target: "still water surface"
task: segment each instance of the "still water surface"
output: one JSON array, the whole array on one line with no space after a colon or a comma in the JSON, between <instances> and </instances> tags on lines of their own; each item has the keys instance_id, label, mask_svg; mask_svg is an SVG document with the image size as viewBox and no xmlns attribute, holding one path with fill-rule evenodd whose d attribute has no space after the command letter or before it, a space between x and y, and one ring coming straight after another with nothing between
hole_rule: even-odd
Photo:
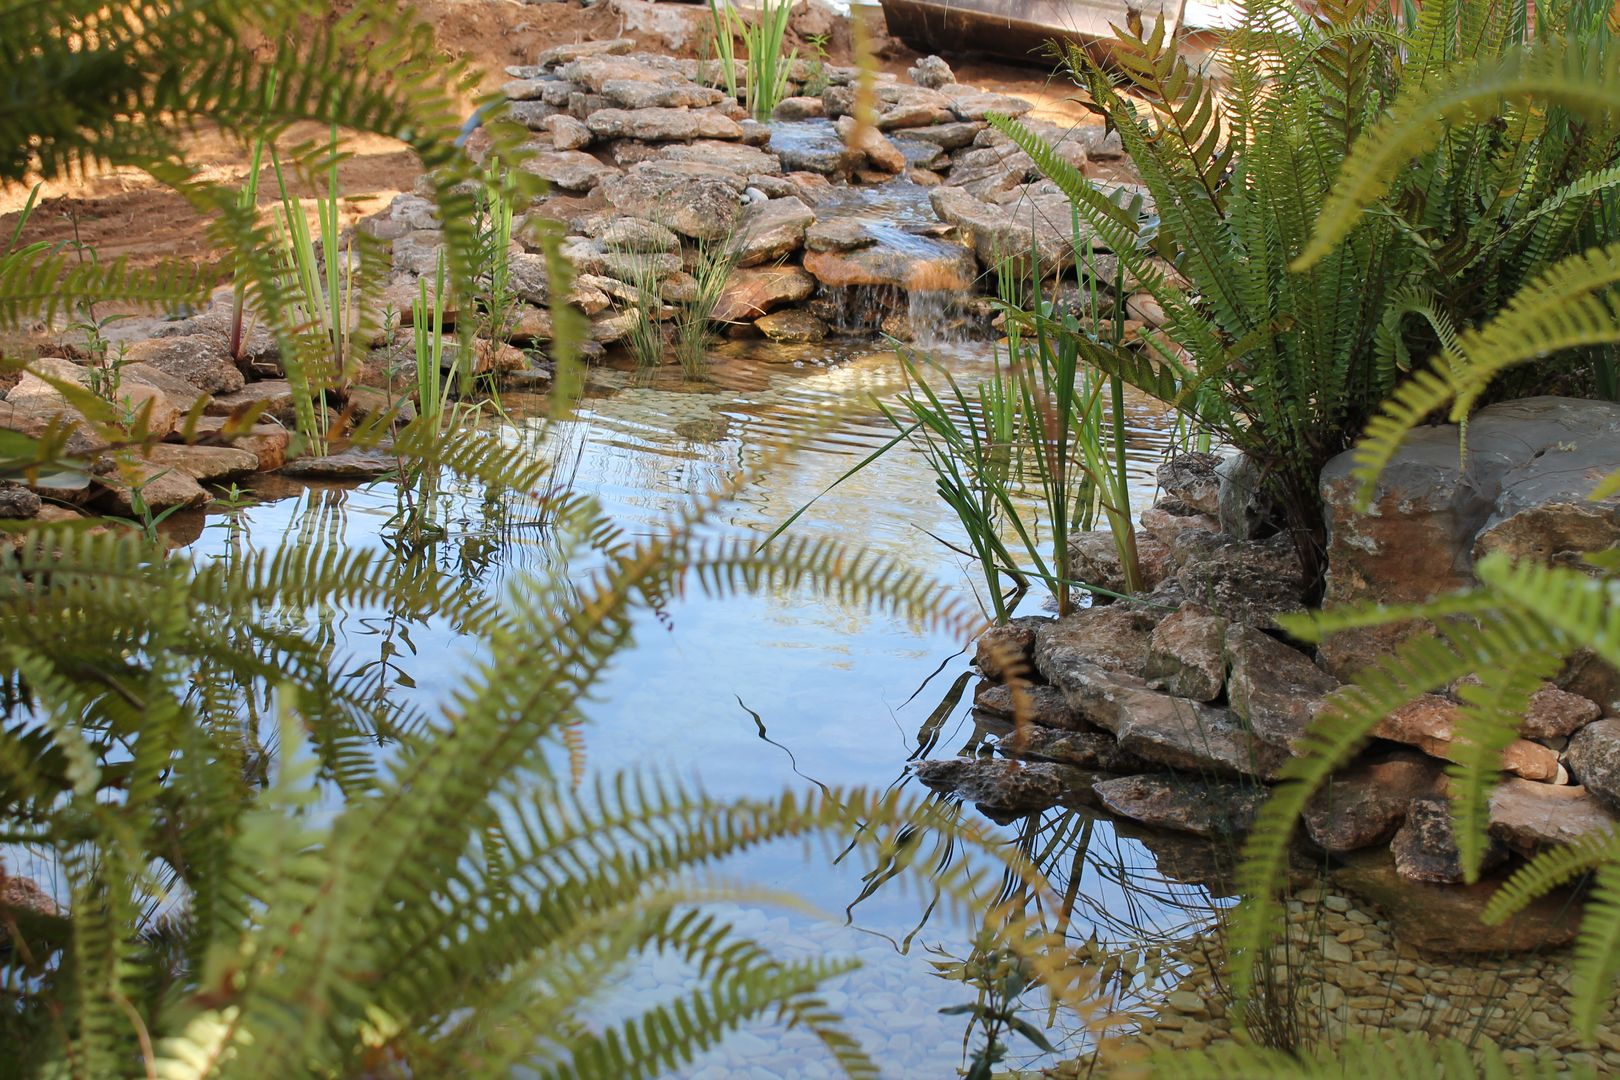
<instances>
[{"instance_id":1,"label":"still water surface","mask_svg":"<svg viewBox=\"0 0 1620 1080\"><path fill-rule=\"evenodd\" d=\"M688 593L660 619L641 619L635 643L596 690L586 734L590 771L639 770L697 780L717 796L765 795L815 784L886 787L905 784L908 758L951 755L976 740L964 643L918 630L895 618L800 590L716 601ZM894 434L889 422L863 401L894 391L900 368L893 354L727 345L707 382L688 383L666 370L649 385L631 373L599 368L590 394L572 418L555 423L542 448L628 532L649 528L693 499L751 473L714 519L717 530L763 538L799 507L822 496L792 528L802 536L830 536L878 550L971 596L976 575L946 544L960 542L960 527L934 493L931 475L916 453L896 452L821 495L855 464ZM973 990L935 976L930 962L967 955L972 934L911 886L878 883L868 851L835 856L786 845L728 863L729 878L800 896L814 911L742 903L725 909L740 928L791 961L835 953L859 958L861 968L830 983L830 999L890 1077L947 1077L963 1064L964 1017L940 1015L939 1008L973 1000ZM1134 927L1156 928L1169 937L1195 931L1207 914L1208 893L1170 881L1146 843L1163 849L1163 838L1132 839L1106 821L1056 811L1002 830L1008 841L1040 852L1072 913L1049 912L1048 925L1066 917L1073 938L1122 939ZM243 512L247 538L263 550L303 531L333 531L351 545L380 545L397 502L391 485L263 488L260 503ZM456 499L440 560L466 574L469 586L497 590L511 573L557 569L542 535L511 523L492 540L476 490ZM835 1076L831 1060L810 1037L762 1022L677 1074L691 1078ZM449 692L468 669L469 646L444 625L427 625L393 637L404 676L396 690L428 705ZM605 1021L676 994L688 978L677 959L658 957L604 986L594 1016ZM1152 499L1152 472L1169 440L1168 419L1144 402L1130 410L1130 457L1138 512ZM357 664L375 658L392 628L377 612L338 614L339 639ZM1031 996L1029 1016L1072 1053L1084 1039L1072 1017L1050 1017ZM968 384L989 366L988 345L943 352L946 367ZM509 396L513 438L533 438L544 403ZM787 459L770 460L773 446L838 416ZM200 557L221 552L225 534L210 528L194 546ZM1020 1043L1009 1065L1051 1060Z\"/></svg>"}]
</instances>

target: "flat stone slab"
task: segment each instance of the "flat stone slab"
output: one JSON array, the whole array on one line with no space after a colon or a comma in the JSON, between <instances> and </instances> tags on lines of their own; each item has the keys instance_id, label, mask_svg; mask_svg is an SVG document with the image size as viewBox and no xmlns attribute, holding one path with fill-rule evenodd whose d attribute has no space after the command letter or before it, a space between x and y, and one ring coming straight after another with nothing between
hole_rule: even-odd
<instances>
[{"instance_id":1,"label":"flat stone slab","mask_svg":"<svg viewBox=\"0 0 1620 1080\"><path fill-rule=\"evenodd\" d=\"M1201 780L1166 774L1153 774L1122 777L1097 781L1093 787L1105 809L1148 825L1205 837L1236 836L1244 834L1251 828L1268 792L1263 785Z\"/></svg>"},{"instance_id":2,"label":"flat stone slab","mask_svg":"<svg viewBox=\"0 0 1620 1080\"><path fill-rule=\"evenodd\" d=\"M1097 774L1049 762L1026 763L1013 760L990 758L957 758L917 762L912 767L912 773L925 785L936 790L947 791L975 804L986 816L1003 823L1060 805L1083 806L1096 804L1092 789Z\"/></svg>"},{"instance_id":3,"label":"flat stone slab","mask_svg":"<svg viewBox=\"0 0 1620 1080\"><path fill-rule=\"evenodd\" d=\"M300 458L286 463L280 471L283 475L315 480L346 481L374 479L396 471L399 463L393 456L377 450L348 449L331 455Z\"/></svg>"}]
</instances>

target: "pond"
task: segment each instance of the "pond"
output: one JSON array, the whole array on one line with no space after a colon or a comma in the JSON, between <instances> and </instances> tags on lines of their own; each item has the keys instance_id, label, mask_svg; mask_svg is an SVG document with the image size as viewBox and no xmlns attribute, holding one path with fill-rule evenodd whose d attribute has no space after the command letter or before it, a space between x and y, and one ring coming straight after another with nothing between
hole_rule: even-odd
<instances>
[{"instance_id":1,"label":"pond","mask_svg":"<svg viewBox=\"0 0 1620 1080\"><path fill-rule=\"evenodd\" d=\"M716 796L759 796L819 784L882 788L909 784L908 759L950 755L979 738L971 712L966 643L917 630L904 622L806 591L716 600L689 594L638 625L636 642L595 690L584 735L591 773L628 769L697 779ZM684 382L677 371L592 370L590 392L571 418L556 422L543 448L577 492L594 495L622 528L635 534L725 483L748 477L714 517L716 530L762 538L818 495L793 531L863 544L970 595L977 575L953 549L961 533L920 456L902 449L834 486L851 467L893 436L893 428L869 403L872 393L893 394L901 371L895 354L826 344L793 351L756 343L727 343L706 381ZM929 908L930 897L877 875L870 852L826 853L781 845L727 864L728 878L799 897L805 908L739 901L721 910L788 961L831 954L858 957L862 967L831 982L829 1000L890 1076L949 1076L962 1064L966 1018L938 1011L974 999L973 988L937 977L932 962L967 956L972 930ZM1056 812L1000 829L1005 838L1040 856L1072 911L1046 912L1049 926L1065 920L1072 939L1128 940L1140 932L1183 935L1207 923L1212 895L1171 879L1142 838L1080 812ZM241 518L244 539L261 549L318 529L354 545L383 544L396 503L392 486L306 487L269 477ZM435 555L474 587L498 591L513 572L557 569L543 531L524 524L522 508L494 522L476 489L448 493L447 532ZM397 626L380 611L335 614L339 646L356 667L390 651L401 675L394 690L427 705L459 682L467 647L447 625ZM705 1077L832 1076L835 1065L810 1036L762 1024L740 1034L679 1075ZM613 981L592 1015L605 1020L679 991L688 976L675 958L658 958ZM1138 512L1152 500L1153 470L1170 441L1169 419L1147 402L1131 403L1129 460ZM1045 1012L1032 996L1025 1004L1062 1054L1074 1054L1085 1039L1075 1018ZM990 346L942 348L939 362L968 384L990 364ZM532 436L545 412L543 399L508 395L511 437ZM222 553L228 534L211 527L192 546L199 558ZM1052 1061L1022 1042L1008 1065ZM784 457L778 448L814 422L820 429ZM1037 611L1042 598L1030 595L1019 610Z\"/></svg>"}]
</instances>

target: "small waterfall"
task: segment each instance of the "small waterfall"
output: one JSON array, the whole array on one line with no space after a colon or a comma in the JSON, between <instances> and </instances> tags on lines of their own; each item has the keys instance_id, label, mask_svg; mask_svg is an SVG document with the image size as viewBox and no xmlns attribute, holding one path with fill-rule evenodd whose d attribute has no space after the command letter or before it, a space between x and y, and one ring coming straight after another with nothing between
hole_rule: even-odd
<instances>
[{"instance_id":1,"label":"small waterfall","mask_svg":"<svg viewBox=\"0 0 1620 1080\"><path fill-rule=\"evenodd\" d=\"M881 333L923 348L935 348L960 343L974 337L978 322L969 307L974 298L969 292L955 290L905 290L896 285L825 288L815 303L816 313L841 334L863 336Z\"/></svg>"}]
</instances>

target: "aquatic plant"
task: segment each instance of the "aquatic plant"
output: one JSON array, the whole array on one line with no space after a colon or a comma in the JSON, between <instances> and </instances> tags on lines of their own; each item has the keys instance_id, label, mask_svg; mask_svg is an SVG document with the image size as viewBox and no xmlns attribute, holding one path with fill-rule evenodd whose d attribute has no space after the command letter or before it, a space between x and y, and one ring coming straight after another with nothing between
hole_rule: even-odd
<instances>
[{"instance_id":1,"label":"aquatic plant","mask_svg":"<svg viewBox=\"0 0 1620 1080\"><path fill-rule=\"evenodd\" d=\"M730 235L717 240L699 240L690 265L690 272L695 284L691 295L675 301L672 323L672 344L677 360L688 377L697 377L707 369L709 352L718 339L713 320L713 315L741 254Z\"/></svg>"},{"instance_id":2,"label":"aquatic plant","mask_svg":"<svg viewBox=\"0 0 1620 1080\"><path fill-rule=\"evenodd\" d=\"M786 95L789 71L797 56L796 49L784 57L783 47L793 6L791 0L762 0L753 21L746 19L732 3L710 0L713 53L721 66L722 79L732 97L744 101L755 119L764 122L769 120L776 106ZM741 39L746 53L742 66L743 80L738 86L735 41Z\"/></svg>"},{"instance_id":3,"label":"aquatic plant","mask_svg":"<svg viewBox=\"0 0 1620 1080\"><path fill-rule=\"evenodd\" d=\"M657 253L632 253L625 256L628 264L625 284L627 293L618 297L616 306L622 317L629 319L623 341L640 369L651 369L663 362L668 342L664 318L666 306L660 293L664 273L659 263L662 256Z\"/></svg>"},{"instance_id":4,"label":"aquatic plant","mask_svg":"<svg viewBox=\"0 0 1620 1080\"><path fill-rule=\"evenodd\" d=\"M1620 179L1620 122L1612 111L1575 118L1577 76L1599 77L1612 46L1605 5L1592 0L1538 8L1532 25L1520 3L1427 2L1405 23L1371 0L1344 0L1305 10L1289 0L1248 0L1238 29L1223 35L1219 57L1230 77L1222 91L1189 63L1163 25L1122 27L1106 70L1077 48L1067 52L1068 68L1121 138L1153 199L1147 216L1110 197L1015 120L992 118L1064 190L1087 227L1166 313L1165 336L1149 338L1145 352L1081 340L1082 359L1183 410L1203 427L1259 461L1312 580L1321 572L1322 529L1316 479L1324 461L1346 448L1397 386L1424 384L1423 359L1500 312L1514 294L1588 239L1602 192ZM1562 34L1582 42L1563 91L1542 108L1496 108L1494 122L1476 122L1466 106L1511 98L1518 43L1534 39L1536 62L1551 72ZM1439 84L1448 68L1467 61L1498 78L1473 97L1435 93L1421 137L1392 144L1386 135L1413 112L1408 99ZM1385 140L1376 163L1334 187L1347 156L1373 139ZM1370 203L1372 212L1335 224L1337 245L1312 244L1313 230L1343 211ZM1551 361L1529 370L1509 391L1543 386L1556 369Z\"/></svg>"}]
</instances>

